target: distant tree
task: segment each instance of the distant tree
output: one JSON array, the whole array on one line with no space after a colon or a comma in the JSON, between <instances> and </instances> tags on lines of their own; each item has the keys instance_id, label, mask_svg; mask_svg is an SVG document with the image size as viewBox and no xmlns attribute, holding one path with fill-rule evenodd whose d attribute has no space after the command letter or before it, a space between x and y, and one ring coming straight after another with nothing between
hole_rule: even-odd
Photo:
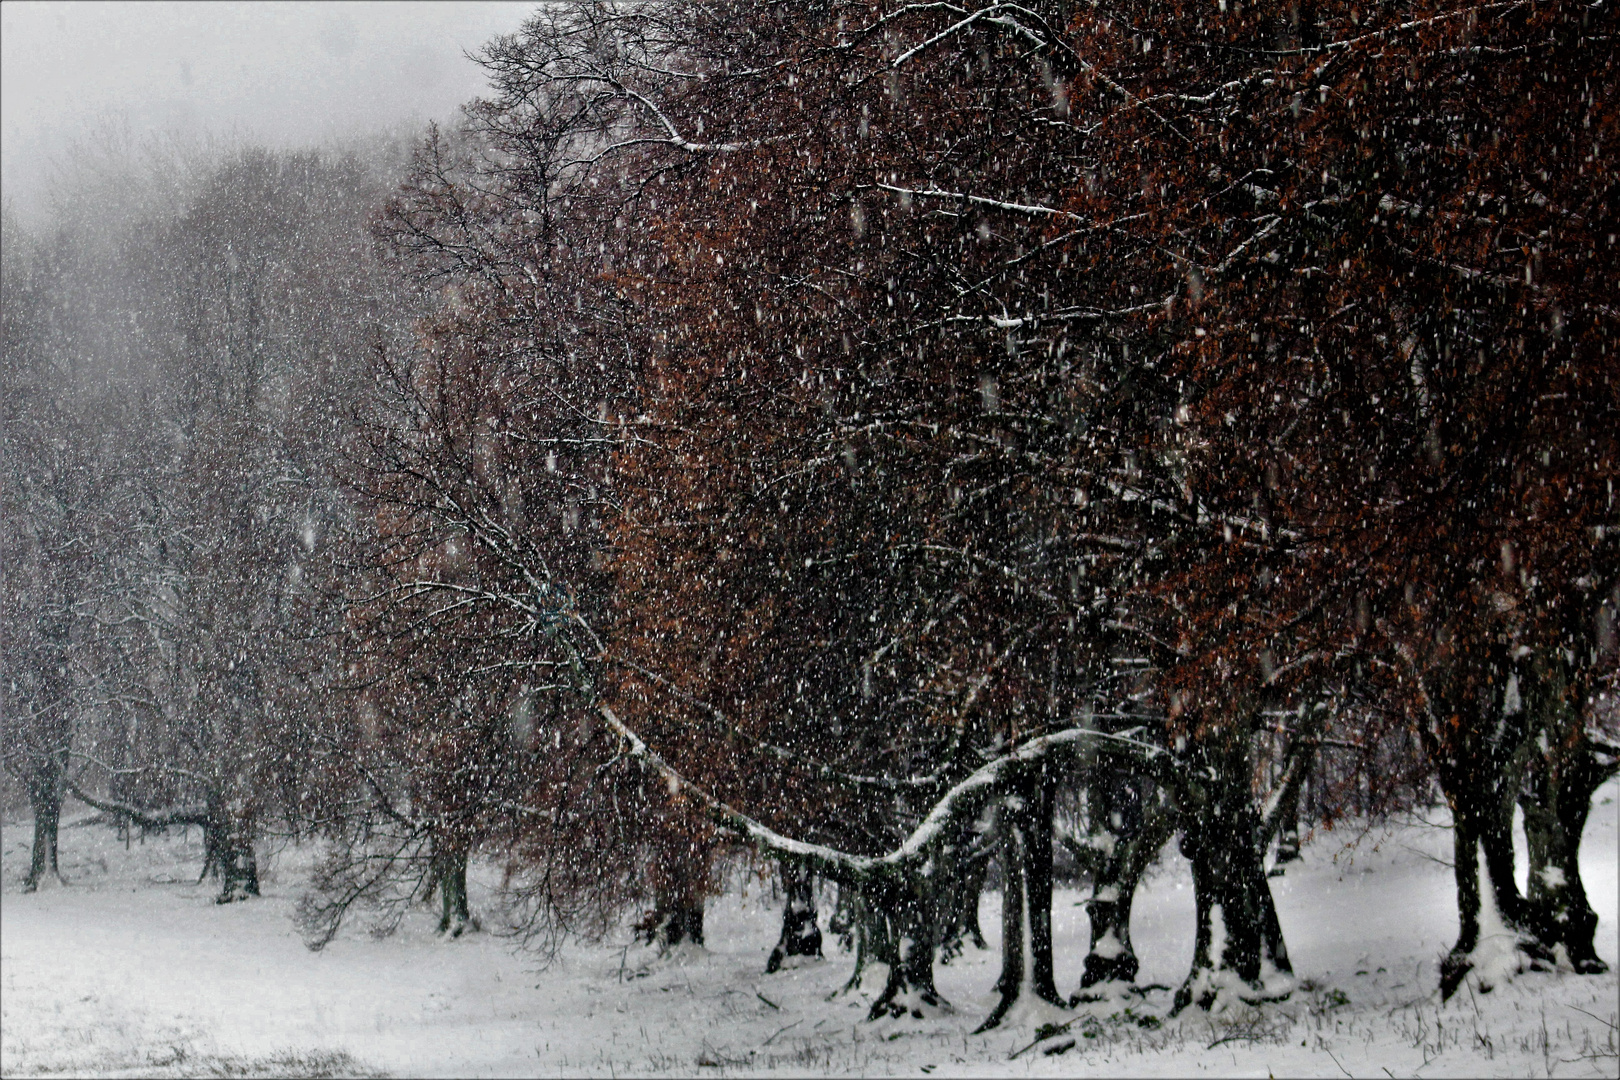
<instances>
[{"instance_id":1,"label":"distant tree","mask_svg":"<svg viewBox=\"0 0 1620 1080\"><path fill-rule=\"evenodd\" d=\"M5 768L23 784L34 818L33 848L24 888L33 892L47 876L58 876L58 830L75 729L86 707L95 664L85 649L86 617L95 600L94 562L107 504L105 487L97 475L102 464L84 399L90 394L88 373L80 372L82 327L74 313L78 248L66 233L42 243L24 233L8 210L4 219L0 349L0 457L4 570L0 577L0 688Z\"/></svg>"},{"instance_id":2,"label":"distant tree","mask_svg":"<svg viewBox=\"0 0 1620 1080\"><path fill-rule=\"evenodd\" d=\"M139 493L132 503L140 537L118 601L124 633L123 697L139 739L107 735L87 754L75 790L87 801L150 827L176 823L201 824L206 839L205 872L221 877L221 901L258 894L255 839L267 814L296 814L301 776L311 743L313 703L333 674L313 640L331 632L334 609L311 590L316 554L344 518L331 468L347 427L345 399L353 396L376 313L366 271L365 214L380 194L358 158L338 159L248 151L220 163L173 220L154 220L127 242L126 264L141 274L131 325L144 344L141 373L149 404L123 465Z\"/></svg>"}]
</instances>

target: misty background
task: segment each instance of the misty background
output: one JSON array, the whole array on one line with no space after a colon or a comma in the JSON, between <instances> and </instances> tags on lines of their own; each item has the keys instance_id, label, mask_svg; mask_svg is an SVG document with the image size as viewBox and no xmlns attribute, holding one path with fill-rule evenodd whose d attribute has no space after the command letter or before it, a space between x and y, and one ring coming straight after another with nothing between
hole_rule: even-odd
<instances>
[{"instance_id":1,"label":"misty background","mask_svg":"<svg viewBox=\"0 0 1620 1080\"><path fill-rule=\"evenodd\" d=\"M418 130L431 120L445 121L485 88L485 74L466 56L497 34L515 31L533 3L55 3L10 1L4 3L0 95L0 188L13 213L27 223L47 209L51 184L75 153L105 151L110 143L136 150L157 141L253 143L276 149L307 147L399 128Z\"/></svg>"}]
</instances>

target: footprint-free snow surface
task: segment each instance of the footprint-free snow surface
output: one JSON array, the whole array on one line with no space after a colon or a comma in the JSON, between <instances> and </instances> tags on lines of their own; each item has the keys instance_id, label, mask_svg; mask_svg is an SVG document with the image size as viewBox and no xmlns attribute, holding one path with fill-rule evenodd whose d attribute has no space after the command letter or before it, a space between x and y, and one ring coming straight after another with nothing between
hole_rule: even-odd
<instances>
[{"instance_id":1,"label":"footprint-free snow surface","mask_svg":"<svg viewBox=\"0 0 1620 1080\"><path fill-rule=\"evenodd\" d=\"M1432 817L1317 832L1300 863L1272 883L1301 988L1287 1002L1244 1015L1166 1017L1170 993L1036 1016L984 1035L971 1034L991 1009L998 964L999 896L988 892L980 915L991 944L938 969L938 983L954 1011L927 1019L865 1021L868 997L836 994L851 970L850 956L831 948L826 959L768 976L762 972L780 923L769 885L740 879L708 910L708 947L660 956L621 934L601 943L570 943L548 964L492 931L441 942L428 911L415 912L393 936L372 938L362 917L320 954L304 948L291 917L315 853L309 846L268 853L263 899L218 907L209 884L193 884L202 853L197 832L125 842L87 815L62 829L64 884L20 892L32 830L25 821L3 828L0 1070L5 1076L466 1075L1016 1075L1617 1076L1617 977L1528 972L1484 995L1467 989L1442 1006L1437 993L1437 963L1458 929L1443 813ZM1172 848L1143 889L1132 924L1144 982L1176 985L1191 956L1192 898L1188 869ZM1600 791L1581 853L1586 884L1599 915L1598 952L1617 963L1617 783ZM1088 933L1083 890L1059 891L1054 908L1059 988L1076 988ZM1036 1024L1074 1019L1064 1035L1034 1044ZM490 927L499 922L493 888L473 892Z\"/></svg>"}]
</instances>

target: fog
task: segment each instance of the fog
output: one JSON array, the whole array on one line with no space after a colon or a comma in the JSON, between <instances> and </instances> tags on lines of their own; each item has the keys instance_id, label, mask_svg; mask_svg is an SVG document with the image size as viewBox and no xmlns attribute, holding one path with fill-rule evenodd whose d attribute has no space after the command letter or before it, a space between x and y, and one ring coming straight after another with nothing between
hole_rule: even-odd
<instances>
[{"instance_id":1,"label":"fog","mask_svg":"<svg viewBox=\"0 0 1620 1080\"><path fill-rule=\"evenodd\" d=\"M138 143L155 136L212 137L256 141L277 147L317 143L364 132L449 118L484 87L482 71L465 56L496 34L516 30L533 3L71 3L7 2L3 9L3 63L0 67L0 144L5 198L21 216L31 217L45 205L49 181L74 144L120 134Z\"/></svg>"}]
</instances>

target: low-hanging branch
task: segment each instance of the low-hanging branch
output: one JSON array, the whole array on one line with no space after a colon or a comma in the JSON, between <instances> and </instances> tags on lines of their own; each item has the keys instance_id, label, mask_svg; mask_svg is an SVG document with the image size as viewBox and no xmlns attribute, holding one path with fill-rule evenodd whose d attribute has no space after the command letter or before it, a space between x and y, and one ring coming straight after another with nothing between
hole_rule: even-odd
<instances>
[{"instance_id":1,"label":"low-hanging branch","mask_svg":"<svg viewBox=\"0 0 1620 1080\"><path fill-rule=\"evenodd\" d=\"M190 825L207 826L212 821L207 808L200 806L182 806L153 809L143 808L119 801L90 795L70 778L65 784L75 797L102 812L120 815L147 829L160 829L178 825Z\"/></svg>"},{"instance_id":2,"label":"low-hanging branch","mask_svg":"<svg viewBox=\"0 0 1620 1080\"><path fill-rule=\"evenodd\" d=\"M699 800L717 824L771 854L796 857L827 878L847 885L884 878L895 879L926 870L932 844L953 831L950 827L971 820L981 812L986 802L1001 792L1013 774L1058 752L1075 749L1091 740L1103 741L1149 761L1164 755L1163 749L1122 734L1112 734L1087 728L1069 728L1034 739L984 765L944 793L926 817L897 848L881 856L861 856L787 837L735 808L687 779L617 717L612 708L604 704L599 709L610 727L627 745L626 755L648 764L677 790L687 792Z\"/></svg>"}]
</instances>

